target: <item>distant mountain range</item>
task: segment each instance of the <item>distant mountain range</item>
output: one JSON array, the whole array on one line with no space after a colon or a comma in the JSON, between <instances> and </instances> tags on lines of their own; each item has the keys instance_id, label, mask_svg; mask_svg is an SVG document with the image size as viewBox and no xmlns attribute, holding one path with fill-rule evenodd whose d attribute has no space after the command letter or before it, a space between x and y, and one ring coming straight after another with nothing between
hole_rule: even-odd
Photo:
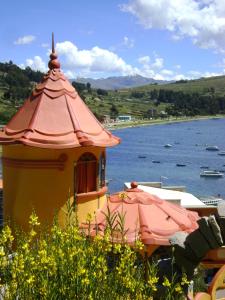
<instances>
[{"instance_id":1,"label":"distant mountain range","mask_svg":"<svg viewBox=\"0 0 225 300\"><path fill-rule=\"evenodd\" d=\"M155 80L151 78L147 78L139 75L135 75L133 76L122 76L103 78L98 79L86 78L78 78L70 81L76 81L81 83L85 83L85 84L89 82L93 88L99 88L109 90L115 90L120 89L137 87L145 85L157 83L155 84L161 84L168 83L167 81L159 80Z\"/></svg>"}]
</instances>

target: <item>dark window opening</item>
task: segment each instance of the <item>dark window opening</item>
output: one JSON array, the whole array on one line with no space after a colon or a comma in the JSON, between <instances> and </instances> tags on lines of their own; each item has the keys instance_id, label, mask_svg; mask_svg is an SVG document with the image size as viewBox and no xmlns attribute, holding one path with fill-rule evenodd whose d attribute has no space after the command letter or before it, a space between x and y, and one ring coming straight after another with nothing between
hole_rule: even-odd
<instances>
[{"instance_id":1,"label":"dark window opening","mask_svg":"<svg viewBox=\"0 0 225 300\"><path fill-rule=\"evenodd\" d=\"M99 179L99 187L101 188L105 186L105 166L106 164L105 153L103 152L100 157L99 162L99 175L98 173Z\"/></svg>"},{"instance_id":2,"label":"dark window opening","mask_svg":"<svg viewBox=\"0 0 225 300\"><path fill-rule=\"evenodd\" d=\"M97 161L96 157L91 153L84 153L79 159L77 163L76 172L76 192L79 193L86 193L94 191L98 190L97 189Z\"/></svg>"}]
</instances>

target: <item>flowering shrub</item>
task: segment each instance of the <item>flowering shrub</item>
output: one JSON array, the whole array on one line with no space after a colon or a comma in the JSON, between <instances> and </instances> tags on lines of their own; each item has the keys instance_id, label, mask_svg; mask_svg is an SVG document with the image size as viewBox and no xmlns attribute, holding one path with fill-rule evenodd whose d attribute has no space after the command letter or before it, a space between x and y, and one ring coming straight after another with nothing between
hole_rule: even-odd
<instances>
[{"instance_id":1,"label":"flowering shrub","mask_svg":"<svg viewBox=\"0 0 225 300\"><path fill-rule=\"evenodd\" d=\"M42 228L36 215L32 214L29 220L30 229L28 233L18 234L13 237L11 230L9 226L5 226L2 231L0 237L0 267L1 287L0 289L3 299L77 299L81 300L90 299L124 300L153 299L158 287L157 285L158 281L156 265L147 263L147 279L146 276L146 265L140 254L143 245L139 240L133 248L125 244L116 244L111 242L110 235L110 231L106 232L104 237L97 236L93 238L86 237L79 229L77 225L70 222L64 229L60 228L56 223L47 229ZM182 292L181 285L186 284L185 279L179 284L174 285L165 278L164 283L164 287L168 287L168 299L181 299Z\"/></svg>"}]
</instances>

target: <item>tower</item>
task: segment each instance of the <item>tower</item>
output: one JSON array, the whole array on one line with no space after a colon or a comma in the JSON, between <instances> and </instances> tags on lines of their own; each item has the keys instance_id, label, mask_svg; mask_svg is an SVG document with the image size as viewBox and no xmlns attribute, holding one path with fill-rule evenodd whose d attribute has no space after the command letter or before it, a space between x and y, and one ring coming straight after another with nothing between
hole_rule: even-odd
<instances>
[{"instance_id":1,"label":"tower","mask_svg":"<svg viewBox=\"0 0 225 300\"><path fill-rule=\"evenodd\" d=\"M29 216L34 209L42 222L51 222L56 214L61 225L65 223L67 211L67 203L76 207L79 222L83 222L88 212L92 213L99 207L104 200L107 189L105 182L105 147L115 146L121 141L105 129L98 121L82 100L74 88L61 71L53 41L49 64L49 70L42 80L35 88L30 96L0 133L0 143L3 149L2 158L3 167L4 205L4 219L9 219L26 229Z\"/></svg>"}]
</instances>

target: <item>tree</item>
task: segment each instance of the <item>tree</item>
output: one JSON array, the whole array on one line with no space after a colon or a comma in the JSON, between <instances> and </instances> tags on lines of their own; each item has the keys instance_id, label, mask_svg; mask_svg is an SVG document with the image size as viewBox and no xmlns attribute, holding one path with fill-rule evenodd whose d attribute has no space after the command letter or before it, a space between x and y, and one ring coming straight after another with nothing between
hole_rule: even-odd
<instances>
[{"instance_id":1,"label":"tree","mask_svg":"<svg viewBox=\"0 0 225 300\"><path fill-rule=\"evenodd\" d=\"M79 94L86 89L86 84L74 81L72 83L73 86Z\"/></svg>"},{"instance_id":2,"label":"tree","mask_svg":"<svg viewBox=\"0 0 225 300\"><path fill-rule=\"evenodd\" d=\"M108 92L106 90L98 88L97 90L97 94L100 95L104 96L108 95Z\"/></svg>"},{"instance_id":3,"label":"tree","mask_svg":"<svg viewBox=\"0 0 225 300\"><path fill-rule=\"evenodd\" d=\"M91 84L88 82L87 81L86 87L88 91L88 93L91 93Z\"/></svg>"},{"instance_id":4,"label":"tree","mask_svg":"<svg viewBox=\"0 0 225 300\"><path fill-rule=\"evenodd\" d=\"M118 117L119 112L116 106L114 105L116 104L112 104L111 108L110 109L110 116L112 119L116 119L117 115Z\"/></svg>"}]
</instances>

